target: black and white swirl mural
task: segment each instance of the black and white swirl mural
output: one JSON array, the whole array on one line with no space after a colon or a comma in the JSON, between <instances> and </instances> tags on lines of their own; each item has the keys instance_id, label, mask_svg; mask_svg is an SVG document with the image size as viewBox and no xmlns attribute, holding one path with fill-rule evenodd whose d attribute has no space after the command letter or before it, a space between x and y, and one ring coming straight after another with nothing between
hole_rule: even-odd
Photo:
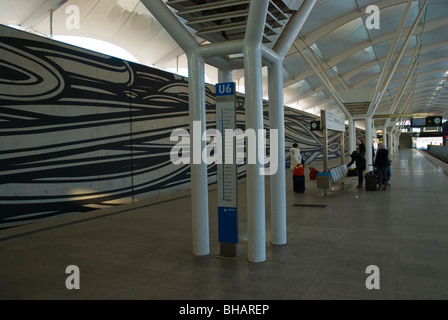
<instances>
[{"instance_id":1,"label":"black and white swirl mural","mask_svg":"<svg viewBox=\"0 0 448 320\"><path fill-rule=\"evenodd\" d=\"M169 152L174 144L169 138L173 129L188 129L188 79L170 73L99 54L5 27L0 27L0 228L6 228L70 212L82 212L139 200L188 189L190 178L189 165L172 165ZM309 121L315 117L287 107L285 113L286 143L287 149L297 140L308 162L322 158L322 134L309 131ZM208 127L214 128L214 85L206 88ZM330 138L330 158L339 156L339 134L332 134ZM244 96L238 96L238 126L244 130ZM216 175L216 167L210 164L209 170L210 182ZM265 107L265 124L268 129L268 111ZM244 166L240 166L240 176L244 176Z\"/></svg>"}]
</instances>

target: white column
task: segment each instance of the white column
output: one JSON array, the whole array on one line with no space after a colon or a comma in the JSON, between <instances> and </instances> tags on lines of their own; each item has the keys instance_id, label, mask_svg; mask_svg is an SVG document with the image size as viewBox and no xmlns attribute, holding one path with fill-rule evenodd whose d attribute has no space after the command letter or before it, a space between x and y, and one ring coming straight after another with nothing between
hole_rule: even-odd
<instances>
[{"instance_id":1,"label":"white column","mask_svg":"<svg viewBox=\"0 0 448 320\"><path fill-rule=\"evenodd\" d=\"M317 0L305 0L298 11L293 14L288 23L275 44L273 50L263 47L263 52L270 62L268 67L269 105L269 116L270 130L277 130L277 140L270 139L271 146L277 143L277 171L270 176L271 190L271 243L275 245L283 245L287 243L286 226L286 192L285 169L285 153L284 130L283 79L283 71L282 67L283 59L294 41L307 18L316 1ZM272 152L271 154L271 165L272 163Z\"/></svg>"},{"instance_id":2,"label":"white column","mask_svg":"<svg viewBox=\"0 0 448 320\"><path fill-rule=\"evenodd\" d=\"M391 146L392 154L396 154L394 153L397 152L397 144L396 135L394 131L392 131L390 136Z\"/></svg>"},{"instance_id":3,"label":"white column","mask_svg":"<svg viewBox=\"0 0 448 320\"><path fill-rule=\"evenodd\" d=\"M270 140L270 144L276 143L278 152L277 164L278 164L277 173L270 175L271 217L271 243L275 245L283 245L287 243L286 225L286 192L285 169L285 150L284 127L283 85L283 75L282 64L279 62L270 65L268 70L269 86L269 120L271 130L277 130L278 134L277 141Z\"/></svg>"},{"instance_id":4,"label":"white column","mask_svg":"<svg viewBox=\"0 0 448 320\"><path fill-rule=\"evenodd\" d=\"M233 71L229 70L218 69L218 82L221 83L232 82L232 72Z\"/></svg>"},{"instance_id":5,"label":"white column","mask_svg":"<svg viewBox=\"0 0 448 320\"><path fill-rule=\"evenodd\" d=\"M202 140L202 134L206 129L205 94L204 67L204 61L197 53L188 54L189 78L189 98L190 120L190 141L191 153L190 157L191 177L192 230L193 246L193 254L200 256L209 254L209 224L208 201L208 184L207 167L206 163L202 161L202 151L207 144ZM195 130L199 126L196 124L200 124L199 131Z\"/></svg>"},{"instance_id":6,"label":"white column","mask_svg":"<svg viewBox=\"0 0 448 320\"><path fill-rule=\"evenodd\" d=\"M350 120L349 118L349 154L356 150L356 129L355 122L352 117Z\"/></svg>"},{"instance_id":7,"label":"white column","mask_svg":"<svg viewBox=\"0 0 448 320\"><path fill-rule=\"evenodd\" d=\"M248 237L248 260L251 262L262 262L266 260L265 212L265 188L264 177L261 173L264 167L260 161L258 154L263 154L264 137L258 134L259 130L263 130L263 110L262 87L262 57L261 46L263 33L269 0L256 0L251 2L245 37L243 53L244 53L245 85L245 90L246 100L245 104L246 112L246 130L254 130L256 134L256 145L251 147L252 152L256 152L256 159L255 163L247 163L247 215Z\"/></svg>"},{"instance_id":8,"label":"white column","mask_svg":"<svg viewBox=\"0 0 448 320\"><path fill-rule=\"evenodd\" d=\"M383 127L382 131L383 139L383 143L385 148L388 149L389 149L388 146L390 145L388 140L387 127Z\"/></svg>"},{"instance_id":9,"label":"white column","mask_svg":"<svg viewBox=\"0 0 448 320\"><path fill-rule=\"evenodd\" d=\"M209 255L209 228L208 205L208 188L207 165L202 162L201 153L205 145L201 138L202 133L205 129L206 118L205 103L204 60L197 54L200 48L199 44L193 36L168 8L166 4L161 0L141 0L145 6L171 36L182 48L186 53L188 57L189 73L189 96L190 130L191 154L190 158L191 178L191 199L192 221L192 235L193 255ZM199 132L195 133L192 129L195 127L194 123L199 123ZM198 163L193 163L198 156L199 151L199 159ZM199 135L199 139L195 139L195 135Z\"/></svg>"},{"instance_id":10,"label":"white column","mask_svg":"<svg viewBox=\"0 0 448 320\"><path fill-rule=\"evenodd\" d=\"M247 197L248 253L248 260L252 262L260 262L265 261L266 257L265 234L265 189L264 176L259 173L264 168L257 155L255 163L247 163ZM244 51L245 67L245 85L246 89L245 93L246 123L246 130L254 130L256 134L263 128L262 99L262 76L261 71L262 67L261 54L260 48L253 48L253 46L246 46ZM263 146L263 137L257 134L256 137L256 145L249 149L258 155L259 151Z\"/></svg>"},{"instance_id":11,"label":"white column","mask_svg":"<svg viewBox=\"0 0 448 320\"><path fill-rule=\"evenodd\" d=\"M391 131L389 135L388 133L388 146L389 154L392 155L393 155L395 151L394 148L394 135L392 131Z\"/></svg>"},{"instance_id":12,"label":"white column","mask_svg":"<svg viewBox=\"0 0 448 320\"><path fill-rule=\"evenodd\" d=\"M366 135L365 139L366 153L365 157L366 161L366 168L367 172L373 171L373 165L372 154L373 156L372 149L372 118L370 117L366 117L365 120L365 135Z\"/></svg>"},{"instance_id":13,"label":"white column","mask_svg":"<svg viewBox=\"0 0 448 320\"><path fill-rule=\"evenodd\" d=\"M400 133L396 133L396 135L395 133L393 137L394 141L393 139L394 143L394 149L397 153L399 145L399 141Z\"/></svg>"}]
</instances>

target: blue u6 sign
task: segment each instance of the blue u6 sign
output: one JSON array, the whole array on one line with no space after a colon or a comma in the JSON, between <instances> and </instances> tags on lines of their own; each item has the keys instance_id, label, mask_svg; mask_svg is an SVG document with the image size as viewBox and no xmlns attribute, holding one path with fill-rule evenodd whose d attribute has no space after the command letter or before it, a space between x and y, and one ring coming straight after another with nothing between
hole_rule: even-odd
<instances>
[{"instance_id":1,"label":"blue u6 sign","mask_svg":"<svg viewBox=\"0 0 448 320\"><path fill-rule=\"evenodd\" d=\"M216 86L216 96L220 96L233 95L235 94L235 83L233 82L228 82L226 83L217 83Z\"/></svg>"},{"instance_id":2,"label":"blue u6 sign","mask_svg":"<svg viewBox=\"0 0 448 320\"><path fill-rule=\"evenodd\" d=\"M237 198L238 196L237 183L238 181L236 159L236 148L232 138L230 142L225 141L223 149L223 154L230 154L233 159L230 163L226 163L218 164L217 169L218 207L218 228L220 247L220 256L230 258L235 258L237 254L238 232L238 211L237 206L238 202ZM236 130L236 108L235 85L234 81L225 83L216 83L216 127L223 132L228 129L232 130Z\"/></svg>"},{"instance_id":3,"label":"blue u6 sign","mask_svg":"<svg viewBox=\"0 0 448 320\"><path fill-rule=\"evenodd\" d=\"M218 228L219 242L232 243L234 244L238 243L238 216L236 207L218 207Z\"/></svg>"}]
</instances>

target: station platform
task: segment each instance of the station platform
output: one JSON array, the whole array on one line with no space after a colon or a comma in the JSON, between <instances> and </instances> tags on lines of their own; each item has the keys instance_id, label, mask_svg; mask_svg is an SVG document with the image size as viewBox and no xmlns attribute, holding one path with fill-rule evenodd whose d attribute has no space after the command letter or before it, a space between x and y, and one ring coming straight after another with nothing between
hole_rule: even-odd
<instances>
[{"instance_id":1,"label":"station platform","mask_svg":"<svg viewBox=\"0 0 448 320\"><path fill-rule=\"evenodd\" d=\"M0 231L0 300L113 300L117 299L158 300L372 300L448 299L448 165L415 149L402 149L392 157L391 189L387 191L368 191L356 188L357 177L343 185L337 185L325 196L314 180L310 180L306 169L306 190L304 194L293 193L291 171L287 170L287 244L281 247L270 244L270 214L269 177L266 181L266 262L252 263L247 261L246 206L245 201L246 185L243 179L239 185L239 257L234 260L218 258L219 248L217 229L217 217L216 186L210 186L210 255L197 257L192 255L190 197L188 192L167 197L83 213L78 213ZM80 288L71 290L66 288L66 281L70 274L65 271L70 264L79 267ZM371 274L365 271L370 266L378 266L379 289L368 289L365 282Z\"/></svg>"}]
</instances>

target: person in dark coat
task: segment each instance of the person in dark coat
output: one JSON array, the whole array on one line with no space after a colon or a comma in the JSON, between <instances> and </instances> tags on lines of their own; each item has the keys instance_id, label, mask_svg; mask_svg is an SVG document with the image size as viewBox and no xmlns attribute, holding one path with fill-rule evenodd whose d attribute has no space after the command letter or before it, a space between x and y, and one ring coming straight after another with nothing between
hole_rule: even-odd
<instances>
[{"instance_id":1,"label":"person in dark coat","mask_svg":"<svg viewBox=\"0 0 448 320\"><path fill-rule=\"evenodd\" d=\"M365 158L366 148L364 142L364 140L361 140L359 146L359 151Z\"/></svg>"},{"instance_id":2,"label":"person in dark coat","mask_svg":"<svg viewBox=\"0 0 448 320\"><path fill-rule=\"evenodd\" d=\"M376 157L374 163L374 167L377 168L378 176L378 190L383 189L383 190L387 190L388 178L387 179L388 173L389 162L388 155L388 151L389 150L385 149L384 144L380 143L378 146L378 151L377 149Z\"/></svg>"},{"instance_id":3,"label":"person in dark coat","mask_svg":"<svg viewBox=\"0 0 448 320\"><path fill-rule=\"evenodd\" d=\"M356 163L356 168L358 172L358 183L357 188L362 188L363 180L363 173L366 168L366 164L364 156L358 151L354 150L350 156L351 158L351 162L346 166L350 167L353 163Z\"/></svg>"}]
</instances>

